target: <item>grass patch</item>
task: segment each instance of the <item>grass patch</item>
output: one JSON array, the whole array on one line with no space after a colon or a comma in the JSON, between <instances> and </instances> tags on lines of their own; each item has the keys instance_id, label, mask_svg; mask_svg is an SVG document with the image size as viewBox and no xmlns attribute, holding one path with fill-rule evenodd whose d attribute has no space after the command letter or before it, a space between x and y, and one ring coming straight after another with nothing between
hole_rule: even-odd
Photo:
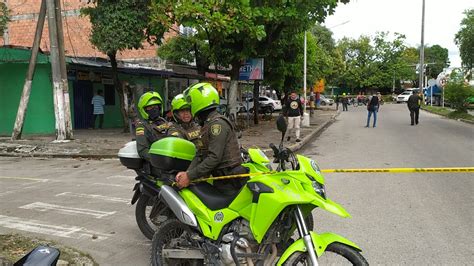
<instances>
[{"instance_id":1,"label":"grass patch","mask_svg":"<svg viewBox=\"0 0 474 266\"><path fill-rule=\"evenodd\" d=\"M60 250L60 255L59 260L65 261L69 263L69 265L98 265L90 255L84 253L73 248L67 247L57 243L53 241L36 238L31 238L27 237L17 234L10 234L6 235L0 235L0 258L4 258L11 262L15 262L35 248L40 245L46 246L50 246L56 248Z\"/></svg>"},{"instance_id":2,"label":"grass patch","mask_svg":"<svg viewBox=\"0 0 474 266\"><path fill-rule=\"evenodd\" d=\"M424 109L432 113L438 114L452 119L463 119L468 120L474 122L474 116L468 113L460 112L451 110L451 109L440 107L430 106L426 106L426 105L421 107Z\"/></svg>"},{"instance_id":3,"label":"grass patch","mask_svg":"<svg viewBox=\"0 0 474 266\"><path fill-rule=\"evenodd\" d=\"M448 114L449 119L450 118L455 119L463 119L471 121L474 121L474 116L468 113L461 112L455 111L454 111Z\"/></svg>"}]
</instances>

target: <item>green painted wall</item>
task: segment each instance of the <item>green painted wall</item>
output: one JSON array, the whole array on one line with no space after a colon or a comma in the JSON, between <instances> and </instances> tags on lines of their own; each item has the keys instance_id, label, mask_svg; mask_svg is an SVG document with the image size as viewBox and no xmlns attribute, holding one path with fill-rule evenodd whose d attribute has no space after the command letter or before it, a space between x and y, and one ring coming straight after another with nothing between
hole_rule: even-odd
<instances>
[{"instance_id":1,"label":"green painted wall","mask_svg":"<svg viewBox=\"0 0 474 266\"><path fill-rule=\"evenodd\" d=\"M27 112L24 123L23 134L29 134L36 133L40 134L55 133L55 122L53 101L52 88L52 84L50 78L50 64L37 64L35 75L33 81ZM21 63L0 63L0 135L11 135L16 117L18 107L20 100L26 74L28 65Z\"/></svg>"},{"instance_id":2,"label":"green painted wall","mask_svg":"<svg viewBox=\"0 0 474 266\"><path fill-rule=\"evenodd\" d=\"M0 47L0 135L5 136L10 136L13 128L27 70L30 56L30 50ZM55 123L53 99L51 75L51 67L47 55L39 54L29 102L23 130L23 134L55 134ZM127 81L131 84L140 85L145 88L152 88L164 96L164 92L165 80L159 77L123 74L119 74L122 81ZM120 100L116 91L115 94L115 105L105 105L104 128L114 128L122 126L122 121L120 109ZM72 123L74 129L74 91L73 82L69 80L69 91ZM94 92L98 89L104 90L104 85L100 83L93 83ZM93 108L89 102L85 108ZM141 92L136 94L138 99Z\"/></svg>"}]
</instances>

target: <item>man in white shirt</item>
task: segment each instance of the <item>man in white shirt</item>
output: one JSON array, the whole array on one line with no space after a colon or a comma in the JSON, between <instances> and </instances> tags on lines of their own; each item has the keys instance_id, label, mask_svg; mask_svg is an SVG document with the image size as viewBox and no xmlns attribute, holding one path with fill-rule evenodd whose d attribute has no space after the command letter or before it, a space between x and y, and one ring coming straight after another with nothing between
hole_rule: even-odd
<instances>
[{"instance_id":1,"label":"man in white shirt","mask_svg":"<svg viewBox=\"0 0 474 266\"><path fill-rule=\"evenodd\" d=\"M93 105L93 116L92 123L91 125L94 130L95 126L95 122L98 115L99 118L99 129L102 129L104 113L104 109L105 101L103 96L102 95L102 90L97 90L97 91L96 95L92 98L91 104Z\"/></svg>"}]
</instances>

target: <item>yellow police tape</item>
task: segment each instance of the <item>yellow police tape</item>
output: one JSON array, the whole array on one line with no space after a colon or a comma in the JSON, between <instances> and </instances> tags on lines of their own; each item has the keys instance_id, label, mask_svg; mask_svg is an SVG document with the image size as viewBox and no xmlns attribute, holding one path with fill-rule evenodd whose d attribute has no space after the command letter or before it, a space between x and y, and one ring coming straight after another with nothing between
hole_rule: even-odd
<instances>
[{"instance_id":1,"label":"yellow police tape","mask_svg":"<svg viewBox=\"0 0 474 266\"><path fill-rule=\"evenodd\" d=\"M321 172L324 173L425 173L423 172L435 173L456 172L461 173L474 172L474 167L446 167L444 168L383 168L361 169L322 169ZM271 171L269 172L252 173L246 174L242 174L223 176L212 177L195 179L190 183L196 183L209 181L242 178L262 175L273 174L277 171ZM172 185L177 185L174 181Z\"/></svg>"},{"instance_id":2,"label":"yellow police tape","mask_svg":"<svg viewBox=\"0 0 474 266\"><path fill-rule=\"evenodd\" d=\"M438 172L442 173L447 172L462 172L460 173L474 172L474 167L449 167L445 168L384 168L362 169L324 169L320 171L323 173L417 173L430 172L434 173Z\"/></svg>"}]
</instances>

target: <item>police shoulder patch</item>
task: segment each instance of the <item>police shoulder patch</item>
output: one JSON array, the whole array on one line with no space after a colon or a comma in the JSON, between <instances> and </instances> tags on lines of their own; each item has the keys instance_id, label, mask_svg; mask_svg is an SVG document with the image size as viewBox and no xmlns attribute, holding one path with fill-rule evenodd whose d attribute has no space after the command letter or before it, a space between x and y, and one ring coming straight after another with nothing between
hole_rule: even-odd
<instances>
[{"instance_id":1,"label":"police shoulder patch","mask_svg":"<svg viewBox=\"0 0 474 266\"><path fill-rule=\"evenodd\" d=\"M210 129L212 135L216 136L220 135L220 134L222 130L222 126L219 124L213 124Z\"/></svg>"}]
</instances>

